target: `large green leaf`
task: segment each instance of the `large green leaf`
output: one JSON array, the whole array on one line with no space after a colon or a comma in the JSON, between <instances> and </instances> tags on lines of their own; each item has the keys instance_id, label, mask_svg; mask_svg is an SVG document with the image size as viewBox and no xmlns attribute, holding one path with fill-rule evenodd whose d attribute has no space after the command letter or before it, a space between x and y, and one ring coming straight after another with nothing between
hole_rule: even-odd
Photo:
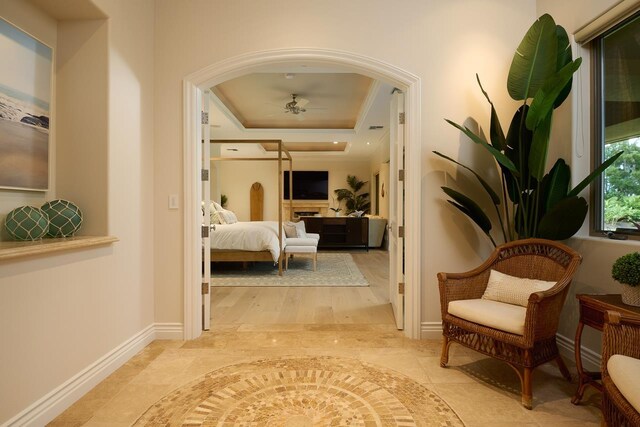
<instances>
[{"instance_id":1,"label":"large green leaf","mask_svg":"<svg viewBox=\"0 0 640 427\"><path fill-rule=\"evenodd\" d=\"M557 60L556 65L557 71L561 69L572 61L572 52L569 38L567 32L563 27L558 25L556 28L556 33L558 45L557 46ZM559 107L563 103L570 93L572 85L572 78L571 78L554 103L554 109Z\"/></svg>"},{"instance_id":2,"label":"large green leaf","mask_svg":"<svg viewBox=\"0 0 640 427\"><path fill-rule=\"evenodd\" d=\"M570 196L576 196L612 164L624 153L621 151L612 156L604 162L582 181L574 188L567 194Z\"/></svg>"},{"instance_id":3,"label":"large green leaf","mask_svg":"<svg viewBox=\"0 0 640 427\"><path fill-rule=\"evenodd\" d=\"M490 99L487 93L484 89L479 78L478 74L476 74L477 81L483 94L491 106L491 115L490 134L490 138L492 145L500 151L504 151L506 147L505 135L504 134L494 105Z\"/></svg>"},{"instance_id":4,"label":"large green leaf","mask_svg":"<svg viewBox=\"0 0 640 427\"><path fill-rule=\"evenodd\" d=\"M514 55L509 72L507 84L509 95L515 100L525 100L533 96L542 86L547 79L557 71L556 67L558 44L556 32L556 25L551 15L545 14L538 19L530 28L519 45Z\"/></svg>"},{"instance_id":5,"label":"large green leaf","mask_svg":"<svg viewBox=\"0 0 640 427\"><path fill-rule=\"evenodd\" d=\"M513 117L508 130L506 138L507 146L505 153L510 160L515 164L519 172L514 178L520 177L520 187L524 192L527 188L527 180L523 179L529 176L528 156L530 152L532 143L533 133L520 123L525 120L529 107L523 104L516 112ZM509 182L514 180L505 175L510 186L515 187L515 182ZM512 201L517 201L517 199L512 199Z\"/></svg>"},{"instance_id":6,"label":"large green leaf","mask_svg":"<svg viewBox=\"0 0 640 427\"><path fill-rule=\"evenodd\" d=\"M469 171L475 176L488 194L492 200L493 203L500 206L501 202L500 198L498 195L488 183L477 173L473 170L467 166L437 151L433 151L433 153L460 166Z\"/></svg>"},{"instance_id":7,"label":"large green leaf","mask_svg":"<svg viewBox=\"0 0 640 427\"><path fill-rule=\"evenodd\" d=\"M444 192L456 202L448 201L450 203L455 206L470 218L486 233L487 233L491 230L492 226L491 222L487 216L477 203L468 197L448 187L441 187Z\"/></svg>"},{"instance_id":8,"label":"large green leaf","mask_svg":"<svg viewBox=\"0 0 640 427\"><path fill-rule=\"evenodd\" d=\"M564 240L574 235L581 227L587 214L588 208L586 200L581 197L572 196L564 199L559 202L550 210L546 213L539 223L538 228L537 237L553 240Z\"/></svg>"},{"instance_id":9,"label":"large green leaf","mask_svg":"<svg viewBox=\"0 0 640 427\"><path fill-rule=\"evenodd\" d=\"M517 168L509 158L500 151L491 145L482 138L474 133L469 129L447 119L445 119L447 122L461 131L474 142L481 145L489 151L494 157L497 161L508 169L516 174L518 174Z\"/></svg>"},{"instance_id":10,"label":"large green leaf","mask_svg":"<svg viewBox=\"0 0 640 427\"><path fill-rule=\"evenodd\" d=\"M545 172L551 128L552 118L552 111L549 111L544 120L538 125L533 133L533 138L529 156L529 167L530 175L539 182L543 179Z\"/></svg>"},{"instance_id":11,"label":"large green leaf","mask_svg":"<svg viewBox=\"0 0 640 427\"><path fill-rule=\"evenodd\" d=\"M560 70L554 75L548 79L545 83L536 93L531 104L526 120L526 125L528 129L533 130L546 118L550 111L554 108L556 100L564 90L566 86L571 80L574 73L580 66L583 58L579 58L571 62Z\"/></svg>"},{"instance_id":12,"label":"large green leaf","mask_svg":"<svg viewBox=\"0 0 640 427\"><path fill-rule=\"evenodd\" d=\"M544 210L548 211L560 201L567 197L567 193L569 189L571 174L570 168L563 159L558 159L550 171L543 180L544 196Z\"/></svg>"}]
</instances>

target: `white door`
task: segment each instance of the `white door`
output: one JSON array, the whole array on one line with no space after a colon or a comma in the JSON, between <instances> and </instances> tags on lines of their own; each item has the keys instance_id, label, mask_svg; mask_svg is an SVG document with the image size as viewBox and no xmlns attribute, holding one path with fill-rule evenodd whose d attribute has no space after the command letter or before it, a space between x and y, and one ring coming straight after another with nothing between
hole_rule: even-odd
<instances>
[{"instance_id":1,"label":"white door","mask_svg":"<svg viewBox=\"0 0 640 427\"><path fill-rule=\"evenodd\" d=\"M202 301L202 330L210 330L211 305L210 300L211 265L210 260L210 235L211 231L210 222L210 156L210 124L209 111L210 91L204 91L202 97L202 115L201 126L202 130L201 169L201 180L202 218L202 243L203 253Z\"/></svg>"},{"instance_id":2,"label":"white door","mask_svg":"<svg viewBox=\"0 0 640 427\"><path fill-rule=\"evenodd\" d=\"M389 295L398 329L404 329L404 206L404 94L396 89L392 95L391 106L390 135L390 166L389 189L389 248L390 268L389 272L390 288Z\"/></svg>"}]
</instances>

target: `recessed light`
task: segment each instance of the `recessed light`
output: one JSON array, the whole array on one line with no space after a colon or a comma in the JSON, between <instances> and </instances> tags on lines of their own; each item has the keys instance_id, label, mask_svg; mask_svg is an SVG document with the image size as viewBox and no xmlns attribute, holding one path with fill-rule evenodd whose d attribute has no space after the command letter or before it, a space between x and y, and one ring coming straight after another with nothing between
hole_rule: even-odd
<instances>
[{"instance_id":1,"label":"recessed light","mask_svg":"<svg viewBox=\"0 0 640 427\"><path fill-rule=\"evenodd\" d=\"M337 144L340 142L337 141L333 141L333 144Z\"/></svg>"},{"instance_id":2,"label":"recessed light","mask_svg":"<svg viewBox=\"0 0 640 427\"><path fill-rule=\"evenodd\" d=\"M366 145L370 145L371 144L368 140L366 143Z\"/></svg>"},{"instance_id":3,"label":"recessed light","mask_svg":"<svg viewBox=\"0 0 640 427\"><path fill-rule=\"evenodd\" d=\"M228 151L232 151L236 152L239 151L238 148L229 148L225 149Z\"/></svg>"},{"instance_id":4,"label":"recessed light","mask_svg":"<svg viewBox=\"0 0 640 427\"><path fill-rule=\"evenodd\" d=\"M286 79L293 79L295 76L295 74L291 73L285 73L284 76Z\"/></svg>"}]
</instances>

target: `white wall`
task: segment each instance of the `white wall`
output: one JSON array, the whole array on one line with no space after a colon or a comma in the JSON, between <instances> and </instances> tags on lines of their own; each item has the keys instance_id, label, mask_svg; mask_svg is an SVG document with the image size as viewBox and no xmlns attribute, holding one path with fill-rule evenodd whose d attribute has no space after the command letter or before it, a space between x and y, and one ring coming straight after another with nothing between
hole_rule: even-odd
<instances>
[{"instance_id":1,"label":"white wall","mask_svg":"<svg viewBox=\"0 0 640 427\"><path fill-rule=\"evenodd\" d=\"M96 139L106 138L107 145L99 145L94 155L102 154L105 187L96 190L91 172L78 169L76 180L81 192L90 189L107 192L104 196L109 233L120 238L120 242L110 246L4 263L0 264L0 341L2 345L0 371L0 425L8 420L153 323L154 283L153 256L153 183L152 168L154 155L153 138L153 50L154 14L153 1L99 0L98 5L109 15L108 30L103 35L99 27L85 39L76 38L75 55L71 46L58 46L58 53L67 52L69 61L84 62L85 69L92 69L91 57L82 47L105 35L104 42L108 43L108 60L102 62L109 80L94 88L86 81L65 85L65 95L75 97L74 91L105 93L98 108L108 112L104 126L94 129ZM26 1L0 0L0 14L34 34L56 35L56 23L34 9ZM70 120L59 123L58 131L65 134L72 144L80 143L91 146L93 140L82 133L75 133L66 126L83 126ZM77 113L77 121L91 118L90 104ZM61 34L72 30L73 23L61 23Z\"/></svg>"},{"instance_id":2,"label":"white wall","mask_svg":"<svg viewBox=\"0 0 640 427\"><path fill-rule=\"evenodd\" d=\"M640 250L640 241L614 241L598 237L588 237L588 220L580 234L569 240L569 244L583 255L583 262L576 276L561 318L559 333L573 340L579 316L579 308L574 294L581 293L621 293L621 286L611 278L611 268L614 261L623 254ZM570 162L573 172L574 184L589 174L591 162L590 153L590 83L589 76L590 60L588 50L581 51L583 62L578 78L571 96L555 114L552 139L555 155L563 157ZM571 34L619 2L615 0L570 0L559 2L552 0L538 0L537 5L538 14L548 13ZM585 328L582 344L599 355L601 348L601 334L589 328ZM572 105L581 114L575 117L572 113ZM586 190L583 195L589 200L589 194Z\"/></svg>"},{"instance_id":3,"label":"white wall","mask_svg":"<svg viewBox=\"0 0 640 427\"><path fill-rule=\"evenodd\" d=\"M278 169L277 162L251 161L227 161L225 162L218 162L219 178L221 193L228 197L227 208L235 212L240 221L250 221L250 187L255 182L261 182L264 192L264 220L278 220ZM369 181L370 166L368 161L332 160L325 158L314 160L297 160L294 156L293 170L316 170L329 172L329 201L330 207L337 207L337 200L332 200L334 190L338 188L348 188L346 181L347 175L354 175L361 180ZM288 162L283 162L283 170L288 170ZM368 191L369 183L362 190ZM342 206L344 214L344 202Z\"/></svg>"},{"instance_id":4,"label":"white wall","mask_svg":"<svg viewBox=\"0 0 640 427\"><path fill-rule=\"evenodd\" d=\"M343 50L376 58L418 75L422 80L422 124L423 172L421 193L407 196L421 198L423 223L422 252L423 321L436 323L440 320L436 273L445 270L460 271L479 263L489 252L489 244L476 234L475 229L447 206L439 188L445 181L445 170L455 178L455 168L435 159L430 150L439 149L459 158L471 144L460 145L460 133L445 123L444 117L463 122L470 114L487 127L489 109L475 82L476 71L482 76L485 87L492 97L505 124L516 107L508 98L506 91L506 76L514 50L536 15L535 0L469 0L437 1L409 0L398 2L383 0L324 1L276 0L265 2L242 0L232 2L195 0L187 2L157 0L156 5L156 152L155 170L156 196L155 253L157 305L156 321L179 322L183 319L182 279L183 227L181 212L166 210L167 194L183 192L182 157L182 79L189 74L224 59L246 53L278 48L309 47ZM304 30L291 37L291 22L303 22Z\"/></svg>"}]
</instances>

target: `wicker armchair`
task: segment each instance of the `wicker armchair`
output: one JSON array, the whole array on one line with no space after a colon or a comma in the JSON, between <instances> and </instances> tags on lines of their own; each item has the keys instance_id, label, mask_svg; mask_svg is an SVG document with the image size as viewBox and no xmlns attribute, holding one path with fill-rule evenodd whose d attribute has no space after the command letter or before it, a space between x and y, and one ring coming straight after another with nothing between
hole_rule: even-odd
<instances>
[{"instance_id":1,"label":"wicker armchair","mask_svg":"<svg viewBox=\"0 0 640 427\"><path fill-rule=\"evenodd\" d=\"M602 361L601 365L603 389L602 412L607 425L611 427L628 426L640 426L640 414L623 395L612 379L608 367L609 358L614 355L621 355L640 359L640 318L622 317L619 312L608 311L605 316L605 322L603 331L602 354ZM638 382L639 376L630 372L624 373L631 377L633 382Z\"/></svg>"},{"instance_id":2,"label":"wicker armchair","mask_svg":"<svg viewBox=\"0 0 640 427\"><path fill-rule=\"evenodd\" d=\"M529 410L532 406L532 370L540 365L555 360L563 376L569 380L571 376L559 354L556 342L556 335L560 314L573 276L581 261L581 256L570 248L557 242L540 239L526 239L512 242L499 246L480 267L465 273L438 273L444 338L440 365L446 368L450 343L455 342L484 354L506 362L516 371L521 382L523 406ZM546 291L533 293L529 296L524 317L524 327L522 334L507 332L467 320L448 313L449 303L458 300L475 300L481 298L486 289L491 269L512 276L558 282Z\"/></svg>"}]
</instances>

